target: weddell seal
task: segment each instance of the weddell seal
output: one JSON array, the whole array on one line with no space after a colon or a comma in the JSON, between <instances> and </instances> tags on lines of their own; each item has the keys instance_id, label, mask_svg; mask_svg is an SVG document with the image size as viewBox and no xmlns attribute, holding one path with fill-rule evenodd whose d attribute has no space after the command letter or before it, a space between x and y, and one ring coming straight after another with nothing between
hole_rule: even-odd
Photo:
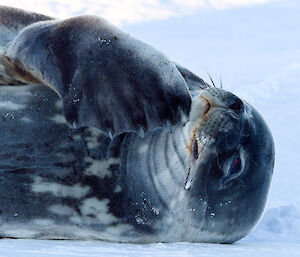
<instances>
[{"instance_id":1,"label":"weddell seal","mask_svg":"<svg viewBox=\"0 0 300 257\"><path fill-rule=\"evenodd\" d=\"M231 243L244 237L255 227L263 212L268 193L274 165L274 146L271 134L263 119L251 105L229 92L209 85L193 73L171 61L157 50L121 31L104 20L94 16L80 16L63 20L1 6L0 11L0 136L1 140L0 157L0 236L18 238L69 239L98 239L119 242L137 242L141 243L182 241L199 242Z\"/></svg>"}]
</instances>

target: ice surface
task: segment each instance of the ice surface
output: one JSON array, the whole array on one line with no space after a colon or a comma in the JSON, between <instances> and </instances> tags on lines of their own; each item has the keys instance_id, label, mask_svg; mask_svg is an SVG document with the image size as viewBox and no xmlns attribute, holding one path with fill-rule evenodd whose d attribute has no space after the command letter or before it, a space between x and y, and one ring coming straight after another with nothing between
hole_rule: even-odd
<instances>
[{"instance_id":1,"label":"ice surface","mask_svg":"<svg viewBox=\"0 0 300 257\"><path fill-rule=\"evenodd\" d=\"M153 257L166 256L175 257L184 256L188 257L193 256L216 256L225 257L237 256L274 257L278 256L283 257L293 257L300 256L299 242L282 240L280 236L275 239L274 235L269 235L271 236L267 241L258 235L255 239L251 237L247 240L243 240L231 245L209 244L176 243L166 244L162 243L145 245L121 244L104 242L82 241L53 241L31 240L18 240L6 239L1 241L0 246L0 256L11 257L56 257L60 256L67 257L71 256L82 257L112 257L116 256L131 257L149 256Z\"/></svg>"},{"instance_id":2,"label":"ice surface","mask_svg":"<svg viewBox=\"0 0 300 257\"><path fill-rule=\"evenodd\" d=\"M139 245L129 244L121 244L92 241L69 241L13 240L6 239L0 240L0 256L36 256L40 257L53 256L161 256L258 256L287 257L300 256L300 108L300 36L299 32L300 24L300 2L296 0L276 0L264 5L220 11L212 10L199 10L196 14L178 19L174 19L162 22L152 22L127 26L122 29L155 46L171 58L195 72L206 79L206 71L209 71L217 82L222 75L224 88L232 91L255 106L264 117L271 129L274 137L276 149L276 161L273 180L266 212L257 228L246 238L232 245L197 244L185 243Z\"/></svg>"}]
</instances>

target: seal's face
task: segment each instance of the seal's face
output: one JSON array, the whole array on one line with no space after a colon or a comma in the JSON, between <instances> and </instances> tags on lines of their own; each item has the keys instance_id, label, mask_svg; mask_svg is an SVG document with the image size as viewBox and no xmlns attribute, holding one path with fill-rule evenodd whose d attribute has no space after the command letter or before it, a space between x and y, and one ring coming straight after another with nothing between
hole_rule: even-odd
<instances>
[{"instance_id":1,"label":"seal's face","mask_svg":"<svg viewBox=\"0 0 300 257\"><path fill-rule=\"evenodd\" d=\"M217 234L220 242L233 242L245 236L254 228L262 214L266 201L274 164L274 146L271 134L264 121L255 109L232 94L217 88L207 88L201 92L199 96L193 99L193 106L190 116L191 120L190 169L186 182L186 189L190 191L193 204L198 201L201 206L205 203L206 209L204 222L201 226L201 231ZM195 219L199 218L195 212Z\"/></svg>"}]
</instances>

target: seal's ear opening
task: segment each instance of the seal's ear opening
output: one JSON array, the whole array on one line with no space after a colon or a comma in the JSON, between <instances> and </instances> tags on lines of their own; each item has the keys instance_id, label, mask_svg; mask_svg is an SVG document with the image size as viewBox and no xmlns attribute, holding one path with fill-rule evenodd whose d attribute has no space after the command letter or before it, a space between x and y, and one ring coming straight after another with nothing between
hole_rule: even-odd
<instances>
[{"instance_id":1,"label":"seal's ear opening","mask_svg":"<svg viewBox=\"0 0 300 257\"><path fill-rule=\"evenodd\" d=\"M145 131L170 124L182 123L182 116L188 116L191 104L191 97L186 82L174 64L158 51L150 46L133 38L114 27L104 20L93 16L81 16L70 19L38 22L21 31L5 50L2 61L8 72L20 80L29 83L41 83L53 89L62 99L65 117L69 124L74 127L89 126L96 127L107 133L117 135L127 131L138 132L141 128Z\"/></svg>"}]
</instances>

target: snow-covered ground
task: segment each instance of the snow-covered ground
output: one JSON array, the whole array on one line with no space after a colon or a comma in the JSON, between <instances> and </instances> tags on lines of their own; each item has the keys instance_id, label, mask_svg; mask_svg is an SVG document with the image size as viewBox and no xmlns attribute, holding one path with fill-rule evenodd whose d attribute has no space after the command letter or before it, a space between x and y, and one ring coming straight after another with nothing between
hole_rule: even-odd
<instances>
[{"instance_id":1,"label":"snow-covered ground","mask_svg":"<svg viewBox=\"0 0 300 257\"><path fill-rule=\"evenodd\" d=\"M224 88L233 92L254 105L262 114L272 130L276 147L276 161L273 180L268 203L263 219L255 230L244 239L232 245L195 244L183 243L142 245L124 244L116 244L104 242L17 240L0 240L0 257L5 256L117 256L273 256L300 256L300 110L300 0L272 0L262 4L224 9L204 8L199 8L194 11L176 18L139 23L123 24L122 29L158 48L172 59L190 69L207 80L207 71L218 82L221 76Z\"/></svg>"}]
</instances>

